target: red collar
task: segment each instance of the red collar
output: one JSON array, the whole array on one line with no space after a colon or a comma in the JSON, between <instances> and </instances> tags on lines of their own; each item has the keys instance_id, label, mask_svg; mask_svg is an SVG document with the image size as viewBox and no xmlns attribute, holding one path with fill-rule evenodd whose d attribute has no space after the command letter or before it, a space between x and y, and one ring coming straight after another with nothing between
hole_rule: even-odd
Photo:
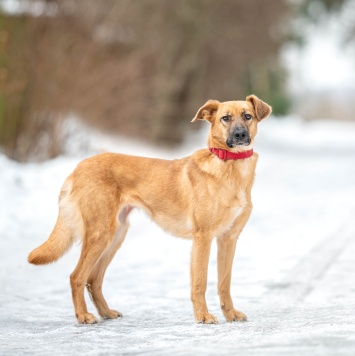
<instances>
[{"instance_id":1,"label":"red collar","mask_svg":"<svg viewBox=\"0 0 355 356\"><path fill-rule=\"evenodd\" d=\"M241 152L231 152L223 149L213 148L209 148L210 152L217 156L220 159L225 161L226 160L236 160L248 158L252 156L253 154L253 149L247 151Z\"/></svg>"}]
</instances>

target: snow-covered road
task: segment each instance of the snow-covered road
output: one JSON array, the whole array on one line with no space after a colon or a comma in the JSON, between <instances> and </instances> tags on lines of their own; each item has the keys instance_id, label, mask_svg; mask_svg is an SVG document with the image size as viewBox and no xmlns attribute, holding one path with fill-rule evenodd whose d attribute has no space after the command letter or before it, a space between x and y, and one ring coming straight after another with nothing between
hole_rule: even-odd
<instances>
[{"instance_id":1,"label":"snow-covered road","mask_svg":"<svg viewBox=\"0 0 355 356\"><path fill-rule=\"evenodd\" d=\"M199 354L288 355L355 355L355 124L320 122L306 124L299 121L269 119L260 125L256 149L260 156L253 194L254 212L239 241L234 265L232 293L236 306L248 315L249 321L245 323L226 323L219 308L216 287L216 246L211 253L207 300L211 312L219 318L219 325L194 325L189 288L189 266L191 242L169 237L140 212L133 212L131 220L131 229L123 246L109 268L104 285L104 292L110 305L123 313L122 320L102 321L95 325L76 325L69 286L69 275L74 268L81 248L77 245L57 263L44 267L30 266L26 260L28 252L46 239L54 224L57 212L57 197L62 182L78 162L79 158L63 157L41 164L19 165L0 155L0 334L0 355L114 354L189 355ZM179 157L205 145L205 137L201 134L194 137L178 150L162 152L136 142L93 135L90 145L123 152L140 152L144 156ZM97 313L89 300L89 309Z\"/></svg>"}]
</instances>

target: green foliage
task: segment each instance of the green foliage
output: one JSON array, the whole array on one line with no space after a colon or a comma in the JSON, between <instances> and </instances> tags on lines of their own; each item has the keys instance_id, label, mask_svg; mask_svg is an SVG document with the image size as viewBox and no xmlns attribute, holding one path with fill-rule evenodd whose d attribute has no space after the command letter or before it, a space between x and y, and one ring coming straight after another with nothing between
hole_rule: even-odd
<instances>
[{"instance_id":1,"label":"green foliage","mask_svg":"<svg viewBox=\"0 0 355 356\"><path fill-rule=\"evenodd\" d=\"M287 114L288 113L291 106L292 102L289 96L282 93L275 93L269 98L265 100L272 106L273 110L273 115L278 116L282 116Z\"/></svg>"},{"instance_id":2,"label":"green foliage","mask_svg":"<svg viewBox=\"0 0 355 356\"><path fill-rule=\"evenodd\" d=\"M301 3L300 7L300 11L301 15L315 22L317 21L322 13L333 13L339 11L348 0L306 0Z\"/></svg>"},{"instance_id":3,"label":"green foliage","mask_svg":"<svg viewBox=\"0 0 355 356\"><path fill-rule=\"evenodd\" d=\"M285 89L285 85L287 74L283 68L281 66L269 71L270 91L268 95L267 94L267 99L270 104L273 108L273 114L277 116L278 115L286 115L291 107L291 100L287 93Z\"/></svg>"},{"instance_id":4,"label":"green foliage","mask_svg":"<svg viewBox=\"0 0 355 356\"><path fill-rule=\"evenodd\" d=\"M280 115L286 115L291 106L291 100L285 88L287 76L287 73L281 65L275 65L276 62L270 64L266 61L256 61L253 63L249 64L247 73L246 74L246 83L247 93L253 93L261 98L273 107L273 115L279 116Z\"/></svg>"}]
</instances>

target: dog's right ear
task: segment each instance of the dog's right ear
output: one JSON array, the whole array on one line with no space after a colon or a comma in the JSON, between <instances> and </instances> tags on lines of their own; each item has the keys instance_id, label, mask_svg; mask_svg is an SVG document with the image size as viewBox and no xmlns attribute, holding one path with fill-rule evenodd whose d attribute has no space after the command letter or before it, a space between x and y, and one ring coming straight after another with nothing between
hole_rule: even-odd
<instances>
[{"instance_id":1,"label":"dog's right ear","mask_svg":"<svg viewBox=\"0 0 355 356\"><path fill-rule=\"evenodd\" d=\"M193 118L191 122L194 122L198 120L208 120L210 123L214 113L217 111L220 104L221 103L217 100L208 100L198 111L194 118Z\"/></svg>"}]
</instances>

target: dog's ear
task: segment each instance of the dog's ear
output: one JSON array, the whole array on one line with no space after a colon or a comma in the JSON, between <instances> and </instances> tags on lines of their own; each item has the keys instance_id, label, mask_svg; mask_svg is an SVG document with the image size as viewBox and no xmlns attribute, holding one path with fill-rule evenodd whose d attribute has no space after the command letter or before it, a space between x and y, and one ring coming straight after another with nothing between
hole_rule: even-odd
<instances>
[{"instance_id":1,"label":"dog's ear","mask_svg":"<svg viewBox=\"0 0 355 356\"><path fill-rule=\"evenodd\" d=\"M272 111L272 110L271 106L270 106L261 100L256 96L255 95L251 95L246 98L246 101L250 101L253 106L258 119L260 121L265 118L269 116Z\"/></svg>"},{"instance_id":2,"label":"dog's ear","mask_svg":"<svg viewBox=\"0 0 355 356\"><path fill-rule=\"evenodd\" d=\"M212 118L214 113L217 111L220 104L221 103L217 100L208 100L198 111L194 118L193 118L191 122L194 122L198 120L204 120L211 121Z\"/></svg>"}]
</instances>

